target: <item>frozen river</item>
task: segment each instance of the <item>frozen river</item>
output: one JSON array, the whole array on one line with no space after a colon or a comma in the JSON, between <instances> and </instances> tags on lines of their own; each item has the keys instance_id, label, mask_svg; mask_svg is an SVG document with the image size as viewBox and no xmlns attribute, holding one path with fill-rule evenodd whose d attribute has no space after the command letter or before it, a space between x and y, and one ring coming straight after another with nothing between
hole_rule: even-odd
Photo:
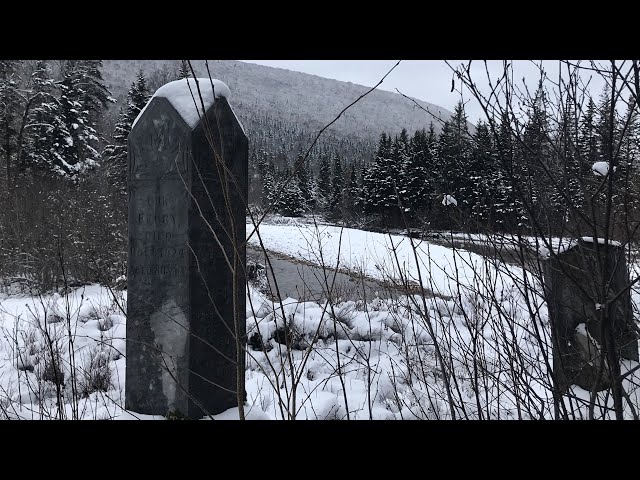
<instances>
[{"instance_id":1,"label":"frozen river","mask_svg":"<svg viewBox=\"0 0 640 480\"><path fill-rule=\"evenodd\" d=\"M384 298L394 297L402 293L398 289L390 288L375 280L359 278L348 274L327 269L325 273L322 268L297 261L280 254L269 252L269 257L273 272L267 267L269 285L273 297L284 299L288 297L306 301L320 301L330 297L335 301L344 300L364 300L368 302L377 296ZM248 245L247 250L247 259L256 261L263 265L268 266L263 252Z\"/></svg>"}]
</instances>

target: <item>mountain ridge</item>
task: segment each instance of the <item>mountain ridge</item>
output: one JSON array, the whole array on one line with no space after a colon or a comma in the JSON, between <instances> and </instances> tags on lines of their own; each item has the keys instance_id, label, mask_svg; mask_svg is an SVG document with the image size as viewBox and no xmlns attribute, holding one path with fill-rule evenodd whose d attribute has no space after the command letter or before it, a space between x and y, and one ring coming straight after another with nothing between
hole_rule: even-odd
<instances>
[{"instance_id":1,"label":"mountain ridge","mask_svg":"<svg viewBox=\"0 0 640 480\"><path fill-rule=\"evenodd\" d=\"M211 76L226 83L232 92L230 101L241 121L246 124L251 124L250 117L259 118L266 115L307 130L318 131L330 122L347 106L372 88L353 83L286 69L230 60L209 61ZM440 122L415 105L412 101L397 93L376 89L348 109L328 130L338 137L357 139L376 142L382 132L397 134L404 128L411 132L423 128L427 129L433 120L435 130L440 131ZM120 105L139 70L143 70L154 90L171 79L171 73L177 71L179 60L103 60L103 76ZM450 111L440 106L414 98L417 103L437 117L446 120L452 115ZM205 61L191 61L197 76L208 76Z\"/></svg>"}]
</instances>

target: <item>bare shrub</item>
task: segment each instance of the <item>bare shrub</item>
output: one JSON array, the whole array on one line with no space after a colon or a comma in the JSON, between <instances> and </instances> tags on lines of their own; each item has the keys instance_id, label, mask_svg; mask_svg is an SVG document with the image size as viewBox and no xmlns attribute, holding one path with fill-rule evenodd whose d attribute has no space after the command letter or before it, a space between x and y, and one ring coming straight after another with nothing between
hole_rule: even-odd
<instances>
[{"instance_id":1,"label":"bare shrub","mask_svg":"<svg viewBox=\"0 0 640 480\"><path fill-rule=\"evenodd\" d=\"M112 385L111 377L113 373L110 364L110 356L101 346L92 346L89 350L83 357L83 365L79 368L78 391L80 395L87 397L91 394L97 391L107 392Z\"/></svg>"}]
</instances>

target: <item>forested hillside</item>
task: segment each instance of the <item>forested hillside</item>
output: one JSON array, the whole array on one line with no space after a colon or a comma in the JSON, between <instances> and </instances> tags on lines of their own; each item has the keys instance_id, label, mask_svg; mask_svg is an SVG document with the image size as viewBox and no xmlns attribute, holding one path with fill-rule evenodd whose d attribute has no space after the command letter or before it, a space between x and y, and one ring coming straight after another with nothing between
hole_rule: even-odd
<instances>
[{"instance_id":1,"label":"forested hillside","mask_svg":"<svg viewBox=\"0 0 640 480\"><path fill-rule=\"evenodd\" d=\"M233 108L247 128L265 117L271 117L276 121L294 126L300 130L316 132L332 120L341 110L367 91L367 87L288 70L229 60L209 61L209 71L212 77L224 81L231 88ZM358 139L369 142L375 141L382 130L398 134L403 127L411 131L427 127L432 120L437 124L436 118L448 119L452 113L437 105L419 101L420 105L432 113L434 117L418 108L410 101L395 93L377 89L350 109L328 130L339 138ZM137 60L104 60L103 65L104 78L116 99L124 99L130 85L141 69L149 79L151 94L161 85L175 78L180 66L180 61ZM207 77L208 73L204 61L191 61L197 76Z\"/></svg>"},{"instance_id":2,"label":"forested hillside","mask_svg":"<svg viewBox=\"0 0 640 480\"><path fill-rule=\"evenodd\" d=\"M193 61L192 65L197 76L218 78L231 87L233 108L245 127L250 143L250 175L253 180L250 191L250 202L259 204L262 187L258 162L273 162L276 167L286 170L312 143L318 132L335 118L339 112L367 91L367 87L287 70L268 67L237 61L209 61L209 71L204 61ZM359 166L371 160L379 134L384 131L396 135L405 127L411 131L426 128L434 121L436 132L440 130L443 121L452 115L447 109L425 102L418 102L425 110L416 107L413 102L395 93L378 90L368 95L351 108L322 135L307 161L311 171L318 174L322 157L339 157L349 166L353 163ZM181 62L176 60L107 60L102 63L105 82L121 104L125 102L130 83L142 72L148 80L148 89L151 94L163 84L180 76ZM116 107L108 113L109 123L114 124ZM192 75L188 67L183 75Z\"/></svg>"}]
</instances>

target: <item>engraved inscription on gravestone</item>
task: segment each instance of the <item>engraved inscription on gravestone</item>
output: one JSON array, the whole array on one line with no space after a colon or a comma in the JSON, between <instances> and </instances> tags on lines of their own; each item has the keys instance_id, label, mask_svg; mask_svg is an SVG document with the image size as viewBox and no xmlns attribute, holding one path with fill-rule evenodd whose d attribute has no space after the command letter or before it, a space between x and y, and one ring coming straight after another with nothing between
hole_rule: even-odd
<instances>
[{"instance_id":1,"label":"engraved inscription on gravestone","mask_svg":"<svg viewBox=\"0 0 640 480\"><path fill-rule=\"evenodd\" d=\"M232 287L233 276L214 237L218 239L228 258L234 255L233 241L242 244L245 238L245 211L247 188L247 139L227 100L229 88L215 80L215 102L209 79L199 79L206 112L196 112L187 82L197 91L194 80L183 79L166 85L159 89L135 122L128 139L129 233L127 327L126 408L139 413L164 415L177 411L192 418L199 418L206 414L215 414L237 405L237 371L245 372L243 363L238 364L233 322L240 326L240 337L244 337L245 284L242 272L238 272L235 293ZM214 149L225 164L230 175L216 167ZM222 191L230 191L231 209L226 209ZM233 222L236 234L234 240L227 235ZM245 262L244 248L240 248L238 262ZM235 320L233 300L237 311L243 313Z\"/></svg>"}]
</instances>

